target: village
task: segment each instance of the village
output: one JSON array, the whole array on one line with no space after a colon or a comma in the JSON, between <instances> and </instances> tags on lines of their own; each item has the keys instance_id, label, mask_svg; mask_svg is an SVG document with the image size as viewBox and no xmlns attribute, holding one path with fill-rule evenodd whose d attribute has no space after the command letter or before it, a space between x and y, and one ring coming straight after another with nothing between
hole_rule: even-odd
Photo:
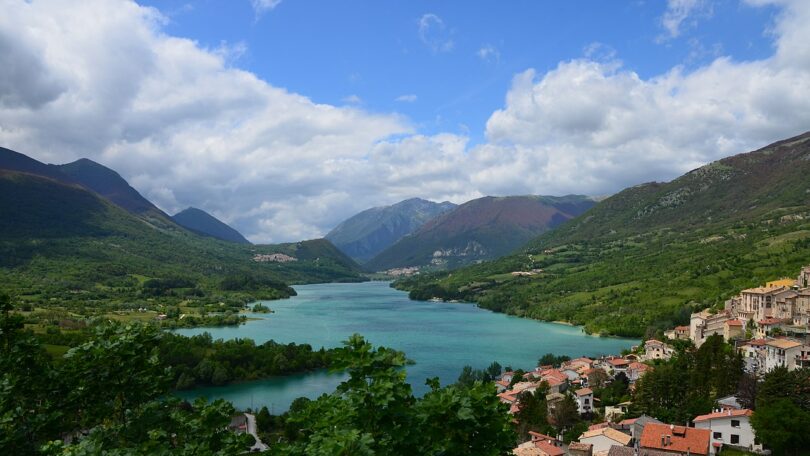
<instances>
[{"instance_id":1,"label":"village","mask_svg":"<svg viewBox=\"0 0 810 456\"><path fill-rule=\"evenodd\" d=\"M712 412L692 417L689 422L664 422L647 415L628 417L633 401L604 406L595 394L596 388L612 382L626 382L631 394L640 379L664 362L676 355L678 346L700 347L711 338L721 337L743 360L745 373L757 379L778 368L794 371L810 365L810 265L801 269L798 279L782 279L769 282L760 287L742 290L739 295L727 300L722 311L708 309L692 314L689 325L679 326L664 332L663 340L649 339L622 356L583 357L565 360L555 365L541 365L528 372L508 369L495 381L500 401L508 405L517 425L529 393L544 393L548 419L554 422L557 410L565 402L576 404L576 412L592 424L576 438L565 439L562 435L549 435L530 430L526 441L513 450L515 456L641 456L741 454L770 454L759 442L750 421L754 411L741 405L739 398L733 395L716 399Z\"/></svg>"}]
</instances>

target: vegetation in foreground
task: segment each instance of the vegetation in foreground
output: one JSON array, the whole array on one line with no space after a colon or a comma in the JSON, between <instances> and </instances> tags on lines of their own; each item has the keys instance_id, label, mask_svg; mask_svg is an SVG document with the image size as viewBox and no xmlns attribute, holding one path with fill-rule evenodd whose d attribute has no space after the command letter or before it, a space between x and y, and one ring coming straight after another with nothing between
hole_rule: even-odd
<instances>
[{"instance_id":1,"label":"vegetation in foreground","mask_svg":"<svg viewBox=\"0 0 810 456\"><path fill-rule=\"evenodd\" d=\"M90 337L54 359L35 336L23 329L23 321L4 302L0 327L0 454L92 455L103 454L229 455L245 452L253 442L252 437L239 436L226 429L235 410L225 401L185 403L169 395L177 374L165 358L163 338L172 337L153 325L124 325L115 323L97 326ZM450 386L440 388L436 379L428 380L433 390L421 398L415 398L405 380L406 357L399 351L373 347L360 336L353 336L344 348L333 351L332 368L347 371L350 377L335 392L311 401L301 400L284 421L280 440L271 447L271 454L292 455L348 455L455 454L498 455L511 448L515 441L505 406L498 401L493 385L477 382L470 387ZM240 343L232 341L231 350ZM203 338L196 341L207 345Z\"/></svg>"}]
</instances>

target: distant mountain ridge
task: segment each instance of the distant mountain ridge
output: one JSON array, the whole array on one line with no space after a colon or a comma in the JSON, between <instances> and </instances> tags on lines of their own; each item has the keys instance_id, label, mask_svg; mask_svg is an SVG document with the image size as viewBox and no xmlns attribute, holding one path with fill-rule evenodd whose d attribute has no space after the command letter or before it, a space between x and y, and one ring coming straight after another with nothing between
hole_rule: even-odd
<instances>
[{"instance_id":1,"label":"distant mountain ridge","mask_svg":"<svg viewBox=\"0 0 810 456\"><path fill-rule=\"evenodd\" d=\"M368 262L365 266L368 270L379 271L394 268L414 266L430 266L450 269L488 259L493 259L511 252L520 247L533 238L581 214L596 204L590 197L579 195L570 195L562 197L539 196L484 197L467 202L425 224L413 233L403 238Z\"/></svg>"},{"instance_id":2,"label":"distant mountain ridge","mask_svg":"<svg viewBox=\"0 0 810 456\"><path fill-rule=\"evenodd\" d=\"M325 237L346 254L358 261L362 262L370 259L405 236L411 233L437 216L456 208L455 204L448 202L437 203L419 198L412 198L390 206L376 207L361 212L342 222L328 233Z\"/></svg>"},{"instance_id":3,"label":"distant mountain ridge","mask_svg":"<svg viewBox=\"0 0 810 456\"><path fill-rule=\"evenodd\" d=\"M190 207L170 217L175 221L175 222L184 227L200 234L213 237L221 240L243 244L250 244L250 242L236 230L203 210L194 207Z\"/></svg>"}]
</instances>

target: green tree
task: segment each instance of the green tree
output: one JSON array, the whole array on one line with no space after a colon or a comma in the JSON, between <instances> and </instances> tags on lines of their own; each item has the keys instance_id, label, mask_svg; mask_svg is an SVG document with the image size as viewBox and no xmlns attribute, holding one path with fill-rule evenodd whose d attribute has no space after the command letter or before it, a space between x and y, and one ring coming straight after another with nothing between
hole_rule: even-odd
<instances>
[{"instance_id":1,"label":"green tree","mask_svg":"<svg viewBox=\"0 0 810 456\"><path fill-rule=\"evenodd\" d=\"M791 455L805 454L810 442L810 434L806 431L810 430L810 412L799 407L789 399L781 398L774 401L760 404L751 419L751 423L756 432L757 439L776 454Z\"/></svg>"}]
</instances>

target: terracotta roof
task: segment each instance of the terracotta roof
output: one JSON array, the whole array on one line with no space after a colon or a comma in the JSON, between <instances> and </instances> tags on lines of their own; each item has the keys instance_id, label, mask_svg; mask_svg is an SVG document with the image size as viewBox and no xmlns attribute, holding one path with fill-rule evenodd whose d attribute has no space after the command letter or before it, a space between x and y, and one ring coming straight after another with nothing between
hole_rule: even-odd
<instances>
[{"instance_id":1,"label":"terracotta roof","mask_svg":"<svg viewBox=\"0 0 810 456\"><path fill-rule=\"evenodd\" d=\"M775 339L773 340L769 340L766 345L774 347L781 349L788 349L798 347L804 344L799 342L787 339Z\"/></svg>"},{"instance_id":2,"label":"terracotta roof","mask_svg":"<svg viewBox=\"0 0 810 456\"><path fill-rule=\"evenodd\" d=\"M534 441L535 446L543 452L549 456L563 456L566 452L562 449L552 444L545 440L540 440L535 442Z\"/></svg>"},{"instance_id":3,"label":"terracotta roof","mask_svg":"<svg viewBox=\"0 0 810 456\"><path fill-rule=\"evenodd\" d=\"M674 329L678 331L688 331L690 329L689 326L676 326Z\"/></svg>"},{"instance_id":4,"label":"terracotta roof","mask_svg":"<svg viewBox=\"0 0 810 456\"><path fill-rule=\"evenodd\" d=\"M743 326L744 324L742 320L736 319L732 319L734 320L727 320L725 323L726 325L731 326Z\"/></svg>"},{"instance_id":5,"label":"terracotta roof","mask_svg":"<svg viewBox=\"0 0 810 456\"><path fill-rule=\"evenodd\" d=\"M622 426L628 426L633 424L636 422L637 418L633 418L631 419L626 419L619 422L618 424Z\"/></svg>"},{"instance_id":6,"label":"terracotta roof","mask_svg":"<svg viewBox=\"0 0 810 456\"><path fill-rule=\"evenodd\" d=\"M512 454L516 456L546 456L543 451L535 447L530 448L528 447L524 448L520 447L513 449Z\"/></svg>"},{"instance_id":7,"label":"terracotta roof","mask_svg":"<svg viewBox=\"0 0 810 456\"><path fill-rule=\"evenodd\" d=\"M628 435L609 427L605 427L607 428L603 428L592 430L587 431L581 435L578 440L581 440L601 436L608 438L617 442L622 445L626 445L633 439Z\"/></svg>"},{"instance_id":8,"label":"terracotta roof","mask_svg":"<svg viewBox=\"0 0 810 456\"><path fill-rule=\"evenodd\" d=\"M649 423L645 425L640 441L640 447L644 448L686 453L687 451L695 455L708 455L711 430L705 429L700 429L662 424ZM671 437L668 445L662 444L662 440L667 436Z\"/></svg>"},{"instance_id":9,"label":"terracotta roof","mask_svg":"<svg viewBox=\"0 0 810 456\"><path fill-rule=\"evenodd\" d=\"M758 321L759 326L760 325L770 325L782 323L783 321L779 319L768 317L769 318L762 319Z\"/></svg>"},{"instance_id":10,"label":"terracotta roof","mask_svg":"<svg viewBox=\"0 0 810 456\"><path fill-rule=\"evenodd\" d=\"M746 345L757 346L763 346L768 342L764 339L750 339L746 344Z\"/></svg>"},{"instance_id":11,"label":"terracotta roof","mask_svg":"<svg viewBox=\"0 0 810 456\"><path fill-rule=\"evenodd\" d=\"M578 396L583 396L593 394L593 391L589 388L583 388L575 391L575 394Z\"/></svg>"},{"instance_id":12,"label":"terracotta roof","mask_svg":"<svg viewBox=\"0 0 810 456\"><path fill-rule=\"evenodd\" d=\"M626 360L621 358L614 358L607 361L614 366L624 366L630 363Z\"/></svg>"},{"instance_id":13,"label":"terracotta roof","mask_svg":"<svg viewBox=\"0 0 810 456\"><path fill-rule=\"evenodd\" d=\"M650 368L651 367L647 365L642 363L637 362L633 362L627 367L630 369L640 370L644 371Z\"/></svg>"}]
</instances>

